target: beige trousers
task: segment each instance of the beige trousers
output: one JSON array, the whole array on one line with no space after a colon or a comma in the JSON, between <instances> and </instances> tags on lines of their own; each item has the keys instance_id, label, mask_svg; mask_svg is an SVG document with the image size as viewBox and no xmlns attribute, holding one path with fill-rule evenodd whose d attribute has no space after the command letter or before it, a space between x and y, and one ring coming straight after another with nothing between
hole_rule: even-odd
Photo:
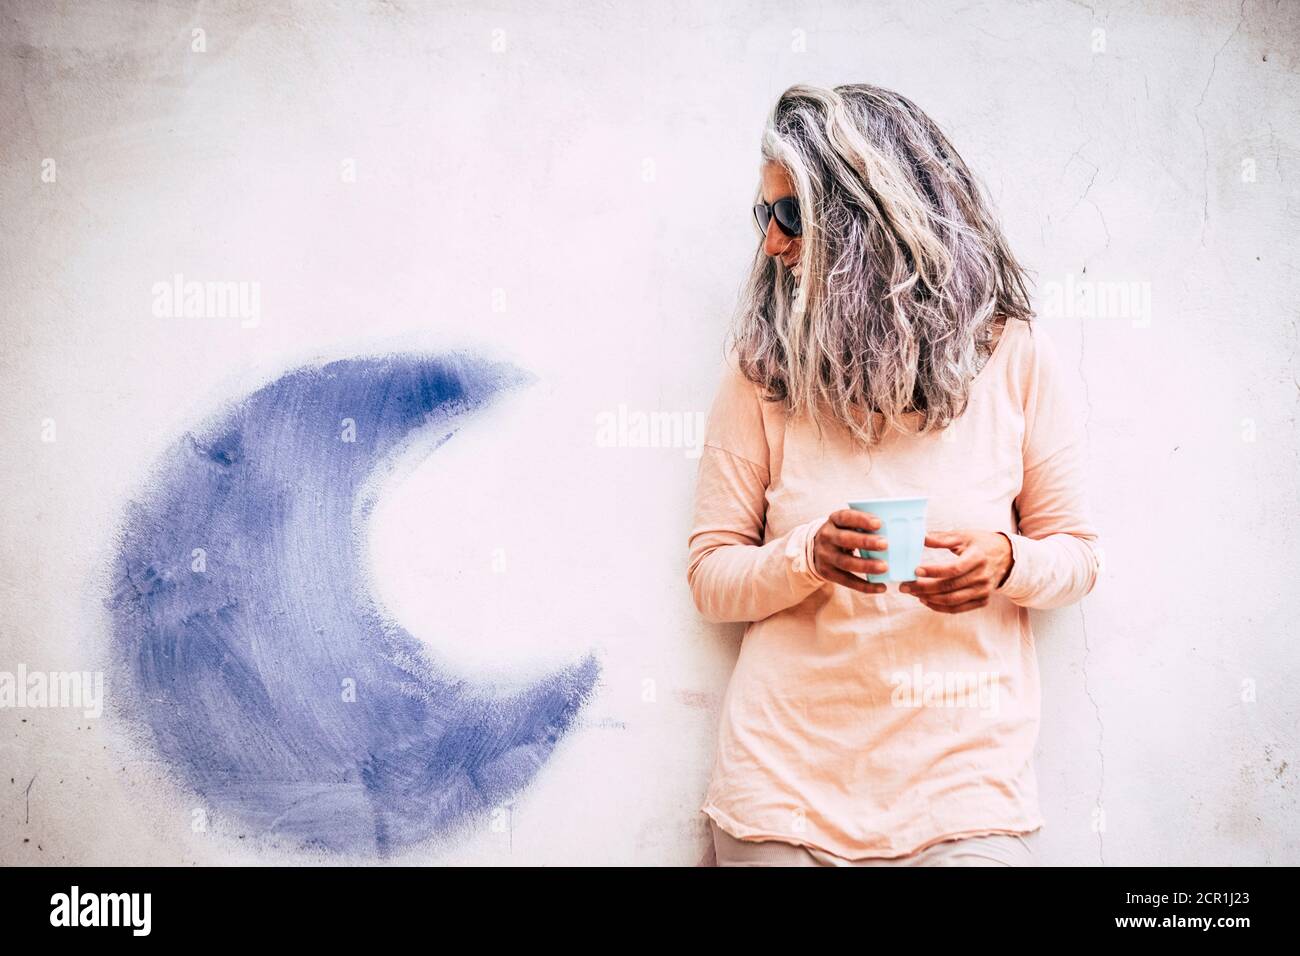
<instances>
[{"instance_id":1,"label":"beige trousers","mask_svg":"<svg viewBox=\"0 0 1300 956\"><path fill-rule=\"evenodd\" d=\"M904 857L849 860L822 850L780 841L743 841L729 834L711 821L717 866L1034 866L1034 850L1040 830L1024 834L998 834L960 838L941 842Z\"/></svg>"}]
</instances>

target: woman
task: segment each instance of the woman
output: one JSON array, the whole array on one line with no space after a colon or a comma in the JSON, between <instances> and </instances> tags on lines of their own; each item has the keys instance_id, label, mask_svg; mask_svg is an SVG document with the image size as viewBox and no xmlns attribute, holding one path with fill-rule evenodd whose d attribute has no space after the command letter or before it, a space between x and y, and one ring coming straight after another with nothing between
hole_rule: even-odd
<instances>
[{"instance_id":1,"label":"woman","mask_svg":"<svg viewBox=\"0 0 1300 956\"><path fill-rule=\"evenodd\" d=\"M1094 586L1100 562L1082 488L1084 447L1054 346L1032 318L1025 279L967 166L936 126L913 102L868 84L824 89L799 85L780 96L763 135L761 200L754 213L764 237L738 311L723 378L708 421L689 545L688 579L698 609L711 622L749 622L723 705L714 769L705 802L720 865L1017 865L1027 863L1041 819L1032 759L1039 721L1039 681L1028 608L1058 608L1082 599ZM891 589L858 576L886 571L888 562L862 559L855 549L887 550L876 517L847 509L849 499L928 496L926 551L915 581Z\"/></svg>"}]
</instances>

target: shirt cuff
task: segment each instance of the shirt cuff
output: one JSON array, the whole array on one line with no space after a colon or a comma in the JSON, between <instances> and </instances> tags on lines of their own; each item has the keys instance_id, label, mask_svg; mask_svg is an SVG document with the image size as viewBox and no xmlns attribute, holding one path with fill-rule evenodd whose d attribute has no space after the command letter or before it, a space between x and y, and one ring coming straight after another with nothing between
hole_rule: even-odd
<instances>
[{"instance_id":1,"label":"shirt cuff","mask_svg":"<svg viewBox=\"0 0 1300 956\"><path fill-rule=\"evenodd\" d=\"M799 526L791 532L787 540L785 551L791 574L797 583L819 586L831 583L817 572L814 556L814 548L816 532L827 519L823 517Z\"/></svg>"},{"instance_id":2,"label":"shirt cuff","mask_svg":"<svg viewBox=\"0 0 1300 956\"><path fill-rule=\"evenodd\" d=\"M1011 547L1012 565L1004 582L995 589L995 593L1014 592L1019 580L1023 566L1017 540L1020 536L1012 533L998 532L1008 539Z\"/></svg>"}]
</instances>

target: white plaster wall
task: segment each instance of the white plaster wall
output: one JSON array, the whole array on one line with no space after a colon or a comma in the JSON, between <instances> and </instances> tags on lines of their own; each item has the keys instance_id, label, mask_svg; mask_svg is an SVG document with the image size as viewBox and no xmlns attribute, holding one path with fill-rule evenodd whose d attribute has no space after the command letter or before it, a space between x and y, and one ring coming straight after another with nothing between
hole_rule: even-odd
<instances>
[{"instance_id":1,"label":"white plaster wall","mask_svg":"<svg viewBox=\"0 0 1300 956\"><path fill-rule=\"evenodd\" d=\"M1044 862L1082 864L1300 863L1297 532L1297 378L1300 6L1291 2L641 3L46 3L0 2L0 528L0 668L91 668L106 640L98 593L115 518L157 451L220 403L306 361L397 348L478 346L530 368L539 378L393 487L372 524L381 594L412 631L465 670L540 667L596 648L604 666L600 695L514 809L510 829L408 854L401 861L693 864L708 854L699 804L709 769L717 710L741 629L700 623L684 581L685 549L696 463L692 448L601 448L596 417L619 409L703 414L714 394L723 330L756 238L749 217L760 125L774 97L791 82L872 82L905 92L935 116L989 186L1017 253L1038 275L1040 297L1070 280L1141 284L1150 312L1120 318L1045 315L1087 416L1093 502L1107 557L1102 582L1080 606L1032 614L1045 680L1039 771L1045 817ZM0 863L293 862L190 827L193 797L172 787L148 755L124 749L110 724L66 711L0 710ZM260 325L153 318L150 287L173 274L261 283ZM447 621L438 600L452 577L461 610ZM43 160L56 161L57 181L42 182Z\"/></svg>"}]
</instances>

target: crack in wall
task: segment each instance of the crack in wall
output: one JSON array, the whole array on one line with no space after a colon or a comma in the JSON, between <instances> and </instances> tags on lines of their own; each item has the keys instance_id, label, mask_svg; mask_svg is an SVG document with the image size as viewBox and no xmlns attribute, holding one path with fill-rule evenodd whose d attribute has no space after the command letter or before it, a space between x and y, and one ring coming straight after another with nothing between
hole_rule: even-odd
<instances>
[{"instance_id":1,"label":"crack in wall","mask_svg":"<svg viewBox=\"0 0 1300 956\"><path fill-rule=\"evenodd\" d=\"M1246 0L1241 0L1238 22L1231 33L1215 53L1212 60L1210 73L1196 105L1193 110L1193 114L1201 133L1203 149L1203 178L1204 182L1203 217L1200 240L1203 247L1205 244L1205 236L1209 220L1208 208L1209 194L1209 160L1208 141L1203 123L1200 118L1200 111L1217 69L1218 58L1239 31L1245 19L1245 10Z\"/></svg>"},{"instance_id":2,"label":"crack in wall","mask_svg":"<svg viewBox=\"0 0 1300 956\"><path fill-rule=\"evenodd\" d=\"M1105 777L1104 752L1104 726L1099 705L1091 690L1088 669L1088 664L1091 652L1084 609L1081 601L1080 608L1080 617L1082 625L1084 650L1083 663L1084 692L1092 706L1098 727L1098 735L1096 752L1099 762L1099 775L1095 808L1100 814L1097 831L1099 861L1102 866L1106 865L1104 850L1104 837L1105 821L1103 800Z\"/></svg>"}]
</instances>

